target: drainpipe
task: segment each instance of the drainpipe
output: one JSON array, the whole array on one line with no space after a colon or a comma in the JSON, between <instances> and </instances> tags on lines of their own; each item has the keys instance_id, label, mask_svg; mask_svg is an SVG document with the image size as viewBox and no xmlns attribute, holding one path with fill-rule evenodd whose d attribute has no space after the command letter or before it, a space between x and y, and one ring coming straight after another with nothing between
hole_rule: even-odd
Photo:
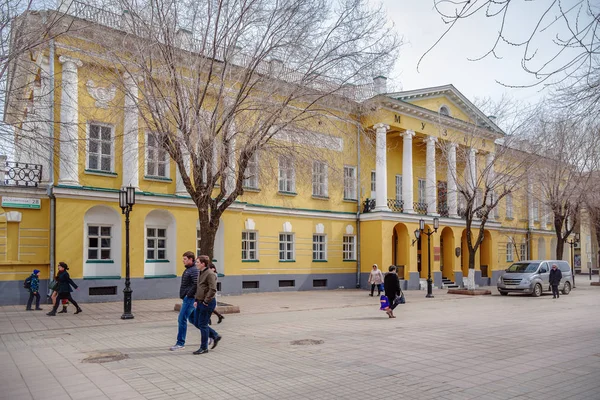
<instances>
[{"instance_id":1,"label":"drainpipe","mask_svg":"<svg viewBox=\"0 0 600 400\"><path fill-rule=\"evenodd\" d=\"M50 198L50 213L49 264L49 284L54 278L55 273L54 269L56 264L55 257L55 251L56 211L56 200L53 192L54 182L54 103L55 83L54 68L55 46L54 40L52 38L49 43L49 87L53 97L50 102L49 117L49 146L50 152L49 157L48 170L49 182L47 190L48 197ZM49 290L49 295L51 295Z\"/></svg>"},{"instance_id":2,"label":"drainpipe","mask_svg":"<svg viewBox=\"0 0 600 400\"><path fill-rule=\"evenodd\" d=\"M360 188L360 140L360 121L357 125L357 211L356 216L357 238L357 260L356 283L356 289L360 288L361 255L360 224L361 191Z\"/></svg>"}]
</instances>

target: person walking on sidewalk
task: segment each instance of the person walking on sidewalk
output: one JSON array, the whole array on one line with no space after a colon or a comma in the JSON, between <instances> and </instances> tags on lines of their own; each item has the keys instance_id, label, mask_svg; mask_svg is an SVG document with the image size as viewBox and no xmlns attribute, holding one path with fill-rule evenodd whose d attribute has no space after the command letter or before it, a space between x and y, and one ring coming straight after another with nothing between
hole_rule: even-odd
<instances>
[{"instance_id":1,"label":"person walking on sidewalk","mask_svg":"<svg viewBox=\"0 0 600 400\"><path fill-rule=\"evenodd\" d=\"M185 269L182 275L179 294L182 301L182 303L178 318L178 331L176 344L170 348L171 352L185 348L185 343L188 321L194 312L194 303L199 271L195 264L195 256L193 252L188 251L183 254L183 262Z\"/></svg>"},{"instance_id":2,"label":"person walking on sidewalk","mask_svg":"<svg viewBox=\"0 0 600 400\"><path fill-rule=\"evenodd\" d=\"M40 307L39 281L39 276L40 270L34 269L29 279L30 283L29 290L29 297L26 308L27 311L32 311L32 306L33 298L36 297L36 305L35 310L43 310Z\"/></svg>"},{"instance_id":3,"label":"person walking on sidewalk","mask_svg":"<svg viewBox=\"0 0 600 400\"><path fill-rule=\"evenodd\" d=\"M395 266L391 265L389 268L389 272L385 275L384 282L384 287L385 295L388 299L389 304L389 308L386 312L390 318L395 318L393 311L397 304L395 301L396 297L399 296L401 291L398 277Z\"/></svg>"},{"instance_id":4,"label":"person walking on sidewalk","mask_svg":"<svg viewBox=\"0 0 600 400\"><path fill-rule=\"evenodd\" d=\"M558 268L556 264L553 264L549 275L549 282L551 286L553 297L554 298L560 298L559 294L558 287L562 278L562 273L560 269Z\"/></svg>"},{"instance_id":5,"label":"person walking on sidewalk","mask_svg":"<svg viewBox=\"0 0 600 400\"><path fill-rule=\"evenodd\" d=\"M216 323L220 324L225 317L216 310L216 307L215 310L213 312L218 318L218 322ZM217 272L215 264L212 263L211 262L209 267L213 273L214 273L217 278L217 282L218 280L218 272Z\"/></svg>"},{"instance_id":6,"label":"person walking on sidewalk","mask_svg":"<svg viewBox=\"0 0 600 400\"><path fill-rule=\"evenodd\" d=\"M68 265L64 262L59 262L58 267L59 271L57 277L57 290L58 294L52 310L46 315L51 316L55 316L59 305L62 299L66 299L76 307L76 312L73 314L78 314L82 312L82 310L79 306L77 302L72 298L71 294L72 290L71 287L77 289L78 287L72 279L67 271L69 269Z\"/></svg>"},{"instance_id":7,"label":"person walking on sidewalk","mask_svg":"<svg viewBox=\"0 0 600 400\"><path fill-rule=\"evenodd\" d=\"M380 269L379 271L377 264L373 264L372 269L370 273L368 281L371 285L371 290L370 294L371 298L374 294L374 290L376 286L378 290L378 297L381 293L382 289L382 284L384 280L383 274L382 273Z\"/></svg>"},{"instance_id":8,"label":"person walking on sidewalk","mask_svg":"<svg viewBox=\"0 0 600 400\"><path fill-rule=\"evenodd\" d=\"M199 349L192 353L196 355L208 353L208 342L209 338L213 338L213 343L211 349L215 349L222 337L209 326L210 317L216 306L216 301L215 297L217 286L217 278L213 271L209 268L210 260L207 255L202 255L197 258L197 265L200 271L198 279L196 294L195 296L196 300L195 304L197 316L196 321L196 327L201 331L201 344Z\"/></svg>"}]
</instances>

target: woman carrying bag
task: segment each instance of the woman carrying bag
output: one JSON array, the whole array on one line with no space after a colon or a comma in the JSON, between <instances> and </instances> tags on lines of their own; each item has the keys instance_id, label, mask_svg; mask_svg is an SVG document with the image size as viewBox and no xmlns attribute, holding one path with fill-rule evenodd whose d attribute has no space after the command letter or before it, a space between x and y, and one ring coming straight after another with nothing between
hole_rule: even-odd
<instances>
[{"instance_id":1,"label":"woman carrying bag","mask_svg":"<svg viewBox=\"0 0 600 400\"><path fill-rule=\"evenodd\" d=\"M385 275L384 282L384 291L389 303L389 308L385 310L389 318L397 318L393 315L393 311L399 303L396 298L401 295L401 291L398 277L396 271L396 267L392 265L389 268L389 272Z\"/></svg>"},{"instance_id":2,"label":"woman carrying bag","mask_svg":"<svg viewBox=\"0 0 600 400\"><path fill-rule=\"evenodd\" d=\"M51 316L55 316L59 305L61 303L60 300L65 299L69 300L72 304L76 306L76 312L73 314L78 314L82 312L82 310L78 305L76 301L72 299L71 293L72 291L71 286L76 289L79 287L72 281L68 272L66 271L69 269L66 263L60 261L58 265L57 283L56 290L58 294L52 310L46 315Z\"/></svg>"}]
</instances>

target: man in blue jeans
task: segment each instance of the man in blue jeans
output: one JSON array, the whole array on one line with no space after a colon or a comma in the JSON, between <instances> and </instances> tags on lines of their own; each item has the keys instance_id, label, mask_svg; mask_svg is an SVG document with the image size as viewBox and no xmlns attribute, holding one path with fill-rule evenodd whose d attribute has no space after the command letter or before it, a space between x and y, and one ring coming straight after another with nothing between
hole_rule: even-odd
<instances>
[{"instance_id":1,"label":"man in blue jeans","mask_svg":"<svg viewBox=\"0 0 600 400\"><path fill-rule=\"evenodd\" d=\"M187 324L190 317L194 311L195 294L196 292L199 271L195 264L195 257L193 252L188 251L183 254L183 261L185 268L185 270L182 275L180 290L180 298L183 300L178 318L178 331L176 344L169 349L172 351L180 350L185 348L185 342L187 330Z\"/></svg>"},{"instance_id":2,"label":"man in blue jeans","mask_svg":"<svg viewBox=\"0 0 600 400\"><path fill-rule=\"evenodd\" d=\"M215 273L209 268L210 260L208 256L202 255L197 258L197 265L200 272L198 278L197 288L195 297L196 301L195 305L197 314L196 327L201 331L201 344L199 349L192 353L196 355L208 353L208 341L209 337L213 339L212 350L216 347L221 339L221 336L209 326L209 321L212 313L216 306L216 302L215 295L217 291L217 278Z\"/></svg>"}]
</instances>

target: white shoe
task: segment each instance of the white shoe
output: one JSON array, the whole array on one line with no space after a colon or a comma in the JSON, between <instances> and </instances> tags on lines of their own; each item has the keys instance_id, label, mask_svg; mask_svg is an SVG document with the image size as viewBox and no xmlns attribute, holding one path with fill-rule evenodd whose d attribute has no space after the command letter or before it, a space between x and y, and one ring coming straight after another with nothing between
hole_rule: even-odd
<instances>
[{"instance_id":1,"label":"white shoe","mask_svg":"<svg viewBox=\"0 0 600 400\"><path fill-rule=\"evenodd\" d=\"M185 348L185 346L181 345L175 345L171 347L170 350L171 351L181 350Z\"/></svg>"}]
</instances>

